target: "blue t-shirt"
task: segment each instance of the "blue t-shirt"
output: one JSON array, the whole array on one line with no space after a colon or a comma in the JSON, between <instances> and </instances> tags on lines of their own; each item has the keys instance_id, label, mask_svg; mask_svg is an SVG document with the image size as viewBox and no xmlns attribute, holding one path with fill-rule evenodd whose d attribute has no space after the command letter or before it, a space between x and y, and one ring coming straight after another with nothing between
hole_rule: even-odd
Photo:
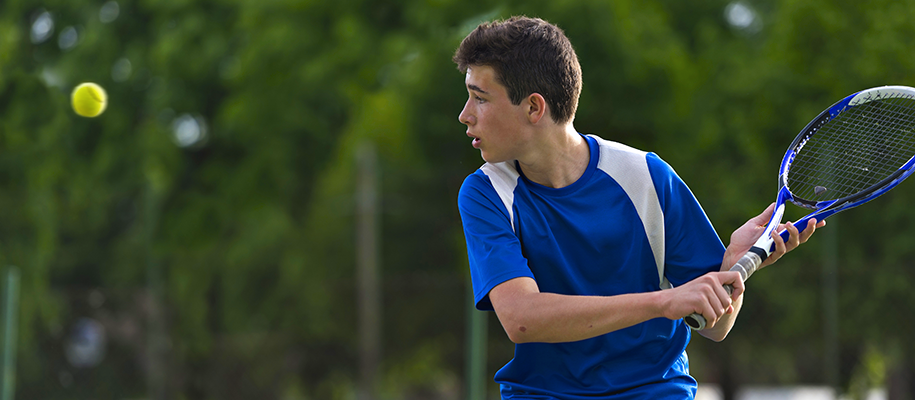
<instances>
[{"instance_id":1,"label":"blue t-shirt","mask_svg":"<svg viewBox=\"0 0 915 400\"><path fill-rule=\"evenodd\" d=\"M495 286L513 278L528 277L535 279L541 291L569 295L612 295L647 292L683 284L706 273L719 270L725 248L697 200L671 167L653 153L647 153L593 136L585 136L590 148L590 161L584 174L572 185L556 189L528 181L513 162L485 164L465 179L459 194L458 203L465 232L476 305L479 310L493 310L488 294ZM697 383L690 375L685 351L691 332L683 321L660 318L586 340L563 343L516 343L514 358L494 375L500 385L504 399L566 399L693 398Z\"/></svg>"}]
</instances>

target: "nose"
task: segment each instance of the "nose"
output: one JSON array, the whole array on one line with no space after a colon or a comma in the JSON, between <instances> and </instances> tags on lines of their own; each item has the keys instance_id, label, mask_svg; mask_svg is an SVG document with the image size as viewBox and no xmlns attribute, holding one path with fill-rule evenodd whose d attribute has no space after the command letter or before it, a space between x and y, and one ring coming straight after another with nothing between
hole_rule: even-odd
<instances>
[{"instance_id":1,"label":"nose","mask_svg":"<svg viewBox=\"0 0 915 400\"><path fill-rule=\"evenodd\" d=\"M470 111L470 100L468 100L460 114L458 118L461 123L469 126L475 123L475 118Z\"/></svg>"}]
</instances>

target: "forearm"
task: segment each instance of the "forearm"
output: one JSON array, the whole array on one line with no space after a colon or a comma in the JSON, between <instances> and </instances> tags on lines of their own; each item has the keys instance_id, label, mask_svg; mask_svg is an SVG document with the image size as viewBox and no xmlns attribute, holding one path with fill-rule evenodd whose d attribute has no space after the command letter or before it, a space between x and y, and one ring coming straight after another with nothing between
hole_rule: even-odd
<instances>
[{"instance_id":1,"label":"forearm","mask_svg":"<svg viewBox=\"0 0 915 400\"><path fill-rule=\"evenodd\" d=\"M765 230L766 224L774 209L774 202L760 215L748 221L731 235L731 242L726 251L722 264L721 271L727 271L746 253ZM771 231L775 249L758 268L757 271L773 263L786 253L801 244L806 242L816 229L825 225L825 221L817 221L810 219L802 234L793 224L788 223L782 226L789 232L789 238L786 243L778 233L778 229ZM718 342L725 338L733 326L742 305L743 293L732 302L733 311L720 317L714 327L699 332L704 336Z\"/></svg>"},{"instance_id":2,"label":"forearm","mask_svg":"<svg viewBox=\"0 0 915 400\"><path fill-rule=\"evenodd\" d=\"M733 311L725 314L719 318L713 328L709 328L699 331L702 336L714 341L719 342L725 339L734 325L742 305L743 299L743 295L741 295L732 303Z\"/></svg>"},{"instance_id":3,"label":"forearm","mask_svg":"<svg viewBox=\"0 0 915 400\"><path fill-rule=\"evenodd\" d=\"M711 340L719 342L725 339L734 325L742 305L743 299L742 293L732 304L733 311L725 314L719 318L713 328L704 329L698 332L703 336ZM720 271L729 271L732 266L739 260L742 254L738 254L730 249L725 253Z\"/></svg>"},{"instance_id":4,"label":"forearm","mask_svg":"<svg viewBox=\"0 0 915 400\"><path fill-rule=\"evenodd\" d=\"M503 304L501 312L496 311L504 329L514 343L534 342L567 342L583 340L628 327L655 318L662 317L659 292L617 295L613 296L573 296L539 292L513 296L511 303Z\"/></svg>"}]
</instances>

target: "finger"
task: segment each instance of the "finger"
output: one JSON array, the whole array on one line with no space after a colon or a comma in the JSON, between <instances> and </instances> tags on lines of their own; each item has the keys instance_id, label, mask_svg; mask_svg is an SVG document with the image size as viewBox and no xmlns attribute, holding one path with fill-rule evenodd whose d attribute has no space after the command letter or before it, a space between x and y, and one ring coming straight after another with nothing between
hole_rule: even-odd
<instances>
[{"instance_id":1,"label":"finger","mask_svg":"<svg viewBox=\"0 0 915 400\"><path fill-rule=\"evenodd\" d=\"M713 306L710 302L706 301L701 303L698 308L694 311L704 317L706 321L706 328L713 328L721 314L715 311L717 307Z\"/></svg>"},{"instance_id":2,"label":"finger","mask_svg":"<svg viewBox=\"0 0 915 400\"><path fill-rule=\"evenodd\" d=\"M738 278L734 282L730 283L732 287L731 297L732 301L736 301L745 291L745 285L742 279L741 280L738 273Z\"/></svg>"},{"instance_id":3,"label":"finger","mask_svg":"<svg viewBox=\"0 0 915 400\"><path fill-rule=\"evenodd\" d=\"M721 303L723 313L729 313L728 309L732 309L733 302L737 300L744 290L744 284L740 274L736 272L724 272L719 275L721 280L719 285L716 288L716 293L718 296ZM731 288L730 292L723 287L728 284Z\"/></svg>"},{"instance_id":4,"label":"finger","mask_svg":"<svg viewBox=\"0 0 915 400\"><path fill-rule=\"evenodd\" d=\"M719 317L724 314L727 308L731 305L732 301L731 296L723 286L722 284L715 289L715 294L717 297L718 302L717 304L716 311L720 311Z\"/></svg>"},{"instance_id":5,"label":"finger","mask_svg":"<svg viewBox=\"0 0 915 400\"><path fill-rule=\"evenodd\" d=\"M775 209L775 202L773 202L760 214L752 219L755 224L763 228L769 221Z\"/></svg>"},{"instance_id":6,"label":"finger","mask_svg":"<svg viewBox=\"0 0 915 400\"><path fill-rule=\"evenodd\" d=\"M721 298L718 298L717 289L713 289L712 292L704 292L702 301L699 303L696 312L702 315L706 320L706 328L713 328L717 322L717 320L723 316L730 304L723 304Z\"/></svg>"},{"instance_id":7,"label":"finger","mask_svg":"<svg viewBox=\"0 0 915 400\"><path fill-rule=\"evenodd\" d=\"M774 251L767 257L765 261L766 265L771 264L778 260L781 256L787 252L787 245L778 232L777 234L777 230L773 230L771 234L774 244ZM785 224L790 226L790 224ZM789 238L790 241L790 235Z\"/></svg>"},{"instance_id":8,"label":"finger","mask_svg":"<svg viewBox=\"0 0 915 400\"><path fill-rule=\"evenodd\" d=\"M729 312L733 312L733 302L742 291L744 287L739 272L725 272L711 273L703 276L701 280L696 280L696 293L700 295L698 303L693 306L697 309L693 311L700 314L707 320L707 328L714 327L716 321ZM731 285L732 289L731 295L724 287L725 284ZM734 294L736 290L737 295Z\"/></svg>"},{"instance_id":9,"label":"finger","mask_svg":"<svg viewBox=\"0 0 915 400\"><path fill-rule=\"evenodd\" d=\"M785 228L789 233L789 239L785 242L786 248L786 252L791 250L797 247L800 243L800 233L797 227L792 223L790 222L785 224Z\"/></svg>"},{"instance_id":10,"label":"finger","mask_svg":"<svg viewBox=\"0 0 915 400\"><path fill-rule=\"evenodd\" d=\"M807 225L807 226L801 233L799 241L801 243L806 243L807 241L813 234L816 229L820 224L813 218L809 219Z\"/></svg>"}]
</instances>

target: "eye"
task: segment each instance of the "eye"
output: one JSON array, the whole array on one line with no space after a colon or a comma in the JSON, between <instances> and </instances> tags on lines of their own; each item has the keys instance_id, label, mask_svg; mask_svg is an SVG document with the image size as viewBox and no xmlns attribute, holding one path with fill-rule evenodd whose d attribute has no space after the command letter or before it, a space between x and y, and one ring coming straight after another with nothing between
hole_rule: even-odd
<instances>
[{"instance_id":1,"label":"eye","mask_svg":"<svg viewBox=\"0 0 915 400\"><path fill-rule=\"evenodd\" d=\"M484 99L478 96L474 95L473 97L477 103L484 103L485 101Z\"/></svg>"}]
</instances>

